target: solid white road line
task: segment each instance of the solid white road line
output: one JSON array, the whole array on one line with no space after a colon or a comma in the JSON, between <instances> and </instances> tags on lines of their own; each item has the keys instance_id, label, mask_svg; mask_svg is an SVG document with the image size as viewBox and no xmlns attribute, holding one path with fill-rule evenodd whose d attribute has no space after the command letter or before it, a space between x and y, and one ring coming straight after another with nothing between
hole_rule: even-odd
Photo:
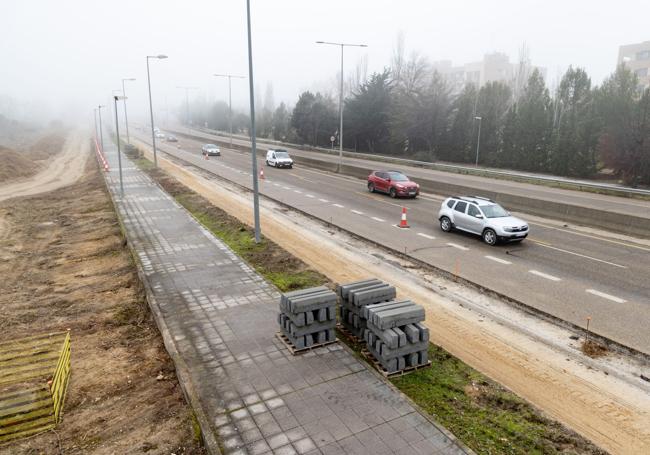
<instances>
[{"instance_id":1,"label":"solid white road line","mask_svg":"<svg viewBox=\"0 0 650 455\"><path fill-rule=\"evenodd\" d=\"M561 278L560 278L534 270L529 270L529 273L533 274L546 279L557 282L557 281L561 281Z\"/></svg>"},{"instance_id":2,"label":"solid white road line","mask_svg":"<svg viewBox=\"0 0 650 455\"><path fill-rule=\"evenodd\" d=\"M628 302L624 299L621 299L621 298L592 289L586 289L586 292L609 300L618 303L623 303Z\"/></svg>"},{"instance_id":3,"label":"solid white road line","mask_svg":"<svg viewBox=\"0 0 650 455\"><path fill-rule=\"evenodd\" d=\"M344 205L339 204L335 203L332 205L339 208L344 208Z\"/></svg>"},{"instance_id":4,"label":"solid white road line","mask_svg":"<svg viewBox=\"0 0 650 455\"><path fill-rule=\"evenodd\" d=\"M463 251L467 251L470 249L464 246L453 243L447 243L447 245L461 250Z\"/></svg>"},{"instance_id":5,"label":"solid white road line","mask_svg":"<svg viewBox=\"0 0 650 455\"><path fill-rule=\"evenodd\" d=\"M512 263L512 262L499 258L492 256L488 255L484 256L484 257L490 260L503 264L507 265L511 265Z\"/></svg>"},{"instance_id":6,"label":"solid white road line","mask_svg":"<svg viewBox=\"0 0 650 455\"><path fill-rule=\"evenodd\" d=\"M435 237L427 234L421 233L417 233L417 235L434 241Z\"/></svg>"},{"instance_id":7,"label":"solid white road line","mask_svg":"<svg viewBox=\"0 0 650 455\"><path fill-rule=\"evenodd\" d=\"M601 259L596 258L578 253L567 250L562 249L542 242L530 239L535 243L543 247L558 251L587 259L606 264L620 268L626 269L629 267L622 265L618 264Z\"/></svg>"},{"instance_id":8,"label":"solid white road line","mask_svg":"<svg viewBox=\"0 0 650 455\"><path fill-rule=\"evenodd\" d=\"M363 215L364 213L360 211L355 210L351 210L351 212L356 214L359 215Z\"/></svg>"},{"instance_id":9,"label":"solid white road line","mask_svg":"<svg viewBox=\"0 0 650 455\"><path fill-rule=\"evenodd\" d=\"M377 217L370 217L374 220L380 222L385 222L385 220Z\"/></svg>"}]
</instances>

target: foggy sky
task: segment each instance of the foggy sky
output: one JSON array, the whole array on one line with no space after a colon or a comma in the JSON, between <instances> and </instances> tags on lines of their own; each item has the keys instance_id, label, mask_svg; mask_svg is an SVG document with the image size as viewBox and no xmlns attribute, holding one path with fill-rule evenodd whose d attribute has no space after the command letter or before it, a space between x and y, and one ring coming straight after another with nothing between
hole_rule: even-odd
<instances>
[{"instance_id":1,"label":"foggy sky","mask_svg":"<svg viewBox=\"0 0 650 455\"><path fill-rule=\"evenodd\" d=\"M367 56L369 73L388 65L399 31L404 34L407 52L416 51L433 61L447 59L459 64L480 60L486 52L506 52L514 62L523 43L527 44L533 65L547 67L549 82L570 65L584 67L597 84L615 68L619 45L649 40L650 2L638 0L605 1L599 0L528 1L524 0L463 1L355 0L251 0L255 81L257 99L263 99L267 84L272 83L276 106L281 100L293 105L299 93L305 89L334 91L340 60L338 48L313 44L317 40L365 43L368 49L346 49L346 70L352 70L361 57ZM27 106L15 115L87 118L98 103L106 104L113 89L121 89L121 78L135 77L138 81L126 83L130 112L134 119L147 113L145 56L160 53L170 55L168 60L152 61L152 85L155 110L174 109L184 101L185 92L176 86L197 86L191 97L227 100L227 80L212 77L213 72L248 75L245 0L185 1L3 0L0 9L0 111L6 95ZM248 80L233 80L233 105L247 110Z\"/></svg>"}]
</instances>

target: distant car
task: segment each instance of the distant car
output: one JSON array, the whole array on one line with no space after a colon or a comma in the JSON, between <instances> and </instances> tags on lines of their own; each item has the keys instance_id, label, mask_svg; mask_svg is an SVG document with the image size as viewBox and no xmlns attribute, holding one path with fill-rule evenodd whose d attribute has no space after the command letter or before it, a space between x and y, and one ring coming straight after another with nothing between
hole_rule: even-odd
<instances>
[{"instance_id":1,"label":"distant car","mask_svg":"<svg viewBox=\"0 0 650 455\"><path fill-rule=\"evenodd\" d=\"M165 134L161 132L156 132L155 135L156 138L159 139L163 139L165 138Z\"/></svg>"},{"instance_id":2,"label":"distant car","mask_svg":"<svg viewBox=\"0 0 650 455\"><path fill-rule=\"evenodd\" d=\"M398 171L374 171L368 176L367 183L367 187L370 192L381 192L389 194L392 198L399 197L409 197L416 198L419 194L420 188L418 184L412 181L405 175Z\"/></svg>"},{"instance_id":3,"label":"distant car","mask_svg":"<svg viewBox=\"0 0 650 455\"><path fill-rule=\"evenodd\" d=\"M168 135L166 139L169 142L178 142L178 139L173 135Z\"/></svg>"},{"instance_id":4,"label":"distant car","mask_svg":"<svg viewBox=\"0 0 650 455\"><path fill-rule=\"evenodd\" d=\"M285 167L292 168L293 164L293 161L289 155L286 150L280 149L272 149L267 151L266 160L266 164L269 166L273 166L277 168L281 168Z\"/></svg>"},{"instance_id":5,"label":"distant car","mask_svg":"<svg viewBox=\"0 0 650 455\"><path fill-rule=\"evenodd\" d=\"M153 131L155 132L153 133L160 133L160 129L158 127L154 127Z\"/></svg>"},{"instance_id":6,"label":"distant car","mask_svg":"<svg viewBox=\"0 0 650 455\"><path fill-rule=\"evenodd\" d=\"M202 155L209 156L219 156L221 155L219 147L214 144L204 144L202 148Z\"/></svg>"},{"instance_id":7,"label":"distant car","mask_svg":"<svg viewBox=\"0 0 650 455\"><path fill-rule=\"evenodd\" d=\"M485 243L492 246L500 241L519 242L526 238L529 232L529 227L526 222L513 216L501 206L487 198L474 196L470 197L451 197L444 200L438 215L441 229L446 232L456 229L475 234L480 235Z\"/></svg>"}]
</instances>

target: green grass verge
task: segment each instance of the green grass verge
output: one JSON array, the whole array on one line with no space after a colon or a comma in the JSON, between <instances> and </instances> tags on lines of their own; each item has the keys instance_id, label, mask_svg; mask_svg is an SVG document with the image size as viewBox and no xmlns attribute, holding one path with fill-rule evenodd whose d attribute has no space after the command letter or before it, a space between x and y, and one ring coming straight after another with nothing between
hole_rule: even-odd
<instances>
[{"instance_id":1,"label":"green grass verge","mask_svg":"<svg viewBox=\"0 0 650 455\"><path fill-rule=\"evenodd\" d=\"M430 344L429 353L432 367L391 379L393 384L439 423L448 429L465 444L479 454L601 454L605 453L574 432L547 418L526 402L437 346ZM315 271L273 242L263 238L259 244L255 243L252 229L213 205L206 199L182 185L165 173L153 167L148 160L140 159L135 162L151 176L204 226L227 245L266 279L283 292L331 283L325 276ZM339 337L360 357L361 345L353 343L339 333Z\"/></svg>"}]
</instances>

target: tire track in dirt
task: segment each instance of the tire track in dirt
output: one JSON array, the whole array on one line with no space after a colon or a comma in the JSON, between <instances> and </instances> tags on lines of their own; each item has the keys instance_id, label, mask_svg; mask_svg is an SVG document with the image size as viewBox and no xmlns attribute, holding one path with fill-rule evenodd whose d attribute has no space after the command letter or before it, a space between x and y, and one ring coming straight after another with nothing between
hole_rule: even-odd
<instances>
[{"instance_id":1,"label":"tire track in dirt","mask_svg":"<svg viewBox=\"0 0 650 455\"><path fill-rule=\"evenodd\" d=\"M86 162L88 158L90 149L87 145L87 136L77 130L68 135L61 153L57 154L53 160L49 162L48 166L32 177L22 181L0 186L0 201L17 197L29 196L50 191L73 184L83 175Z\"/></svg>"}]
</instances>

